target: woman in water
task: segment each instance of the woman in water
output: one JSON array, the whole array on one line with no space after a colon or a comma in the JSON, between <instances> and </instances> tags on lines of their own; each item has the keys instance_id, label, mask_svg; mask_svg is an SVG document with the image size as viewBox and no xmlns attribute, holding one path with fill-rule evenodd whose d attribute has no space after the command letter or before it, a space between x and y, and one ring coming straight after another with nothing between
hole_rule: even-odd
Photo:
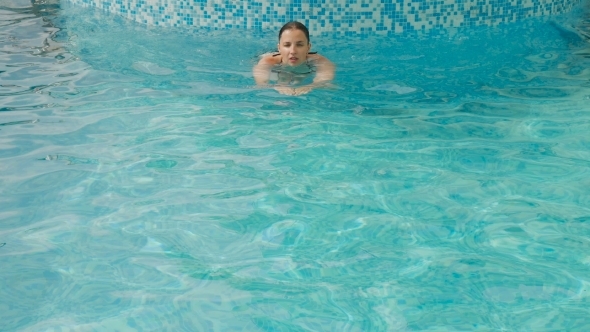
<instances>
[{"instance_id":1,"label":"woman in water","mask_svg":"<svg viewBox=\"0 0 590 332\"><path fill-rule=\"evenodd\" d=\"M280 93L288 95L299 95L308 93L315 87L322 86L334 79L335 66L326 58L313 52L310 53L311 46L308 29L301 23L293 21L286 24L282 27L279 33L278 53L269 53L262 55L260 60L257 65L253 68L253 74L257 85L268 85L272 73L276 73L276 77L277 85L273 88ZM300 83L315 70L315 76L311 84L300 86L291 86Z\"/></svg>"}]
</instances>

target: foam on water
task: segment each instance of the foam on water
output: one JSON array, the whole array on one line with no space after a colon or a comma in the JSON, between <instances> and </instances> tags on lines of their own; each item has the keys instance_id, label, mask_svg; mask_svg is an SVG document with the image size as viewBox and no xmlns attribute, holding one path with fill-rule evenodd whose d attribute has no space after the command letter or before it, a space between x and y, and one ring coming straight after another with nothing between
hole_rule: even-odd
<instances>
[{"instance_id":1,"label":"foam on water","mask_svg":"<svg viewBox=\"0 0 590 332\"><path fill-rule=\"evenodd\" d=\"M429 39L312 36L313 48L338 64L334 86L294 98L254 87L251 69L258 56L276 45L275 32L165 30L135 25L119 18L62 3L61 7L12 1L0 9L0 281L0 320L5 330L171 330L324 331L589 330L590 304L590 146L589 23L582 9L572 15L490 29L451 32Z\"/></svg>"}]
</instances>

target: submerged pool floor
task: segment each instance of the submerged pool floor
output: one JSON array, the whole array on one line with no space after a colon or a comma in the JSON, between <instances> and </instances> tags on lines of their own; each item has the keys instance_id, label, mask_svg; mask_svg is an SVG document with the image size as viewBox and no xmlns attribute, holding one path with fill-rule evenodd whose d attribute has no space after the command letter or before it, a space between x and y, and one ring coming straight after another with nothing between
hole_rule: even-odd
<instances>
[{"instance_id":1,"label":"submerged pool floor","mask_svg":"<svg viewBox=\"0 0 590 332\"><path fill-rule=\"evenodd\" d=\"M251 70L259 55L276 47L276 32L171 30L141 26L107 14L62 3L61 7L14 0L0 6L0 289L0 329L10 331L163 331L589 331L590 327L590 89L590 23L582 8L569 15L492 28L450 31L433 37L366 37L312 36L313 48L338 65L334 86L294 98L254 86Z\"/></svg>"}]
</instances>

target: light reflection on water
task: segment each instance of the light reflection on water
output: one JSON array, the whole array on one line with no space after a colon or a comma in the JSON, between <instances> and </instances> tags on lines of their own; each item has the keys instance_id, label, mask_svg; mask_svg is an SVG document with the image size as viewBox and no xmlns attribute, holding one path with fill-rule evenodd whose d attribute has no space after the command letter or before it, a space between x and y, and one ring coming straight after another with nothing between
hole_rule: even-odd
<instances>
[{"instance_id":1,"label":"light reflection on water","mask_svg":"<svg viewBox=\"0 0 590 332\"><path fill-rule=\"evenodd\" d=\"M587 29L587 20L576 15L497 29L460 31L431 40L313 37L314 47L339 65L335 87L294 98L254 88L250 70L256 56L275 43L274 33L210 31L192 33L142 27L89 9L12 1L1 10L0 213L0 319L7 330L35 330L61 327L77 330L333 330L337 331L470 330L588 330L590 204L589 77L586 39L574 29Z\"/></svg>"}]
</instances>

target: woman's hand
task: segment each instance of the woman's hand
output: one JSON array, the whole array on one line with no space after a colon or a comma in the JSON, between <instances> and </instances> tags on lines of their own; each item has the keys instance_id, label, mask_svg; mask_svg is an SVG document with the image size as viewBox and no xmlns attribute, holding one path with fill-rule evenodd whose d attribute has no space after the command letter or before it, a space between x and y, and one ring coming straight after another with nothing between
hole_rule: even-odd
<instances>
[{"instance_id":1,"label":"woman's hand","mask_svg":"<svg viewBox=\"0 0 590 332\"><path fill-rule=\"evenodd\" d=\"M283 86L278 86L274 87L274 89L281 94L286 95L296 96L305 94L309 93L312 89L312 87L310 86L304 86L295 88Z\"/></svg>"}]
</instances>

